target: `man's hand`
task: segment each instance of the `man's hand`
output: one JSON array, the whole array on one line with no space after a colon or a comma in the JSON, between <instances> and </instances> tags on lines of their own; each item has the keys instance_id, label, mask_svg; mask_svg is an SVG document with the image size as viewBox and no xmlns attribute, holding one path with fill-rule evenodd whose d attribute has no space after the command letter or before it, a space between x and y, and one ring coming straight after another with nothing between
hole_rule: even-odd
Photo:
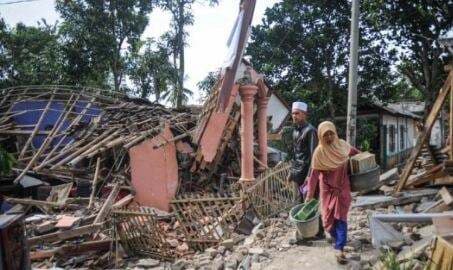
<instances>
[{"instance_id":1,"label":"man's hand","mask_svg":"<svg viewBox=\"0 0 453 270\"><path fill-rule=\"evenodd\" d=\"M307 196L305 199L305 203L306 203L310 202L313 198Z\"/></svg>"}]
</instances>

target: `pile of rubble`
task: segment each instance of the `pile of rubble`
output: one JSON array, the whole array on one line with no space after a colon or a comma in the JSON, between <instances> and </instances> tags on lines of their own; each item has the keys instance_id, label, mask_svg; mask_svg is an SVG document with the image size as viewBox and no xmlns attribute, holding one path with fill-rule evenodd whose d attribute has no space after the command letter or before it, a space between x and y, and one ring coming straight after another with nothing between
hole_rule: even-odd
<instances>
[{"instance_id":1,"label":"pile of rubble","mask_svg":"<svg viewBox=\"0 0 453 270\"><path fill-rule=\"evenodd\" d=\"M2 209L9 208L0 218L0 231L24 217L25 227L18 225L11 231L19 235L25 228L26 239L10 237L9 244L20 239L19 249L10 248L9 252L23 251L24 256L8 256L11 264L30 259L35 268L59 267L66 269L82 268L167 269L262 269L279 261L292 262L281 256L310 247L330 248L329 240L299 239L288 217L288 210L296 204L298 195L288 177L291 165L281 162L272 168L267 165L267 132L263 114L267 91L261 77L249 74L261 90L261 102L258 132L258 147L248 155L239 152L239 126L241 114L238 98L239 84L233 87L229 101L223 110L219 109L219 84L214 90L199 114L186 110L170 110L159 105L98 89L59 87L20 87L2 90L0 105L0 144L16 158L12 173L1 177ZM453 221L453 198L447 186L452 183L450 174L451 160L440 161L430 156L419 156L423 145L417 144L401 175L396 168L382 174L377 184L354 195L354 202L349 219L349 242L346 248L350 266L362 269L408 264L439 263L445 252L439 250L451 248ZM254 181L238 181L246 157L252 165L250 171ZM419 143L423 144L427 134L422 133ZM248 103L248 109L253 109L253 103ZM445 152L453 153L447 145Z\"/></svg>"},{"instance_id":2,"label":"pile of rubble","mask_svg":"<svg viewBox=\"0 0 453 270\"><path fill-rule=\"evenodd\" d=\"M195 126L197 119L191 112L169 110L160 105L97 89L56 86L31 86L10 88L2 90L0 126L0 138L2 147L16 158L12 173L2 176L0 188L7 204L14 207L8 211L9 214L20 213L28 214L25 220L28 245L31 251L30 257L32 261L41 261L48 266L50 260L57 259L57 263L62 266L73 265L83 262L90 266L102 265L109 261L109 250L112 250L111 219L113 211L122 209L133 201L137 192L131 181L131 167L128 150L148 139L158 136L165 131L172 135L172 140L161 140L157 148L176 141L180 143L190 143L189 137ZM77 260L64 261L76 254L82 254Z\"/></svg>"},{"instance_id":3,"label":"pile of rubble","mask_svg":"<svg viewBox=\"0 0 453 270\"><path fill-rule=\"evenodd\" d=\"M244 213L242 207L245 201L238 193L241 188L238 184L240 159L238 134L240 110L237 103L238 87L234 90L225 111L218 111L218 91L214 91L199 114L186 110L169 110L160 105L99 89L58 86L26 86L3 89L0 104L0 142L2 147L16 159L11 173L2 174L0 184L2 212L6 212L0 220L0 229L24 218L26 238L21 244L24 256L9 258L12 265L28 256L35 267L112 267L119 264L125 253L134 256L146 256L169 261L179 257L193 254L195 250L215 245L234 232Z\"/></svg>"}]
</instances>

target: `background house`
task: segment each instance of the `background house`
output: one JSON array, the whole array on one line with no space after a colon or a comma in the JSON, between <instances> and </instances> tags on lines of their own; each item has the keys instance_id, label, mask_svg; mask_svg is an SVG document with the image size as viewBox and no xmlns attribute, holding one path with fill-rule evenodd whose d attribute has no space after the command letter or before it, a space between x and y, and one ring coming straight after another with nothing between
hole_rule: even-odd
<instances>
[{"instance_id":1,"label":"background house","mask_svg":"<svg viewBox=\"0 0 453 270\"><path fill-rule=\"evenodd\" d=\"M357 112L357 146L374 153L378 162L383 170L386 170L403 163L410 153L415 144L417 136L417 123L422 120L422 117L404 108L401 109L397 107L388 106L378 103L370 103L359 106ZM345 133L346 117L335 117L339 129L340 137L345 137Z\"/></svg>"},{"instance_id":2,"label":"background house","mask_svg":"<svg viewBox=\"0 0 453 270\"><path fill-rule=\"evenodd\" d=\"M447 119L446 112L442 110L440 117L436 120L431 132L430 143L431 146L440 147L444 144L445 140L445 127L442 123L442 119ZM419 101L402 101L404 102L391 103L387 105L390 108L397 110L404 111L408 111L417 115L423 117L425 110L425 102Z\"/></svg>"}]
</instances>

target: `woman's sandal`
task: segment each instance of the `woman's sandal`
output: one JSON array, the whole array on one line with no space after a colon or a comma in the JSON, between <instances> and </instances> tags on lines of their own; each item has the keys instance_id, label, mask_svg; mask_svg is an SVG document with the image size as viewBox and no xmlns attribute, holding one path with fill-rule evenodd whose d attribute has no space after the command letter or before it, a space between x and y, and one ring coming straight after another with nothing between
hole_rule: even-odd
<instances>
[{"instance_id":1,"label":"woman's sandal","mask_svg":"<svg viewBox=\"0 0 453 270\"><path fill-rule=\"evenodd\" d=\"M343 252L339 252L335 254L336 259L339 264L343 265L347 263L347 260Z\"/></svg>"}]
</instances>

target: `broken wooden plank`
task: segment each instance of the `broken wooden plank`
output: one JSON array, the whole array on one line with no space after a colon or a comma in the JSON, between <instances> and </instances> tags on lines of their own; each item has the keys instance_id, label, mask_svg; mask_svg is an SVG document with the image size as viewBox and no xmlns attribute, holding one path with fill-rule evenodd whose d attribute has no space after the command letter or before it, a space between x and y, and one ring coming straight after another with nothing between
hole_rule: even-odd
<instances>
[{"instance_id":1,"label":"broken wooden plank","mask_svg":"<svg viewBox=\"0 0 453 270\"><path fill-rule=\"evenodd\" d=\"M81 220L81 218L79 217L75 217L67 215L64 215L60 217L55 227L61 229L68 229L72 228L75 224Z\"/></svg>"},{"instance_id":2,"label":"broken wooden plank","mask_svg":"<svg viewBox=\"0 0 453 270\"><path fill-rule=\"evenodd\" d=\"M433 180L440 177L444 176L444 174L442 171L443 164L440 164L433 167L424 173L416 176L412 178L407 182L405 186L409 187L414 186L418 186L424 184Z\"/></svg>"},{"instance_id":3,"label":"broken wooden plank","mask_svg":"<svg viewBox=\"0 0 453 270\"><path fill-rule=\"evenodd\" d=\"M44 221L44 222L38 225L34 228L35 231L40 234L44 234L49 232L55 229L55 222L53 221Z\"/></svg>"},{"instance_id":4,"label":"broken wooden plank","mask_svg":"<svg viewBox=\"0 0 453 270\"><path fill-rule=\"evenodd\" d=\"M380 179L379 180L381 183L388 184L392 181L394 180L398 180L398 170L396 167L385 172L380 175Z\"/></svg>"},{"instance_id":5,"label":"broken wooden plank","mask_svg":"<svg viewBox=\"0 0 453 270\"><path fill-rule=\"evenodd\" d=\"M96 224L104 221L107 216L110 212L111 208L112 209L114 201L116 198L120 190L120 184L118 183L116 183L113 187L108 197L105 201L101 209L96 217L94 221L94 224Z\"/></svg>"},{"instance_id":6,"label":"broken wooden plank","mask_svg":"<svg viewBox=\"0 0 453 270\"><path fill-rule=\"evenodd\" d=\"M410 175L415 164L415 162L424 144L430 136L430 134L438 115L451 89L451 83L453 76L453 71L450 71L448 77L439 92L438 96L435 101L431 110L428 115L427 119L425 123L424 128L420 135L418 136L416 144L412 151L410 156L399 181L395 188L395 192L400 192L404 187Z\"/></svg>"},{"instance_id":7,"label":"broken wooden plank","mask_svg":"<svg viewBox=\"0 0 453 270\"><path fill-rule=\"evenodd\" d=\"M133 200L135 196L131 194L129 194L115 203L114 204L112 207L114 209L122 208L126 206Z\"/></svg>"},{"instance_id":8,"label":"broken wooden plank","mask_svg":"<svg viewBox=\"0 0 453 270\"><path fill-rule=\"evenodd\" d=\"M439 195L440 195L443 201L446 205L451 205L453 202L453 197L447 189L446 187L442 187L440 191L439 190Z\"/></svg>"},{"instance_id":9,"label":"broken wooden plank","mask_svg":"<svg viewBox=\"0 0 453 270\"><path fill-rule=\"evenodd\" d=\"M12 203L27 205L37 206L56 207L60 207L64 206L65 203L55 202L43 201L31 199L10 198L9 198L6 198L6 201Z\"/></svg>"},{"instance_id":10,"label":"broken wooden plank","mask_svg":"<svg viewBox=\"0 0 453 270\"><path fill-rule=\"evenodd\" d=\"M40 261L46 259L52 258L54 256L58 255L66 257L70 257L80 255L92 251L101 252L109 250L111 246L113 241L109 239L105 240L90 241L81 243L75 245L73 244L68 244L55 248L48 250L39 250L30 252L30 259L33 261Z\"/></svg>"},{"instance_id":11,"label":"broken wooden plank","mask_svg":"<svg viewBox=\"0 0 453 270\"><path fill-rule=\"evenodd\" d=\"M95 223L97 224L93 224L72 229L53 233L40 236L33 237L28 239L28 244L31 246L38 244L52 243L52 242L65 240L81 236L92 233L99 229L103 226L103 223Z\"/></svg>"},{"instance_id":12,"label":"broken wooden plank","mask_svg":"<svg viewBox=\"0 0 453 270\"><path fill-rule=\"evenodd\" d=\"M96 188L99 176L101 160L101 157L98 157L96 161L96 164L95 171L92 183L92 188L89 201L88 208L89 210L92 207L96 190Z\"/></svg>"},{"instance_id":13,"label":"broken wooden plank","mask_svg":"<svg viewBox=\"0 0 453 270\"><path fill-rule=\"evenodd\" d=\"M432 197L436 195L438 191L435 189L424 189L422 190L415 190L411 191L403 192L397 197L391 196L382 196L378 195L368 196L358 196L355 203L354 202L353 207L371 208L378 207L386 207L390 205L399 205L411 203L420 201L424 197L428 197L432 196Z\"/></svg>"}]
</instances>

